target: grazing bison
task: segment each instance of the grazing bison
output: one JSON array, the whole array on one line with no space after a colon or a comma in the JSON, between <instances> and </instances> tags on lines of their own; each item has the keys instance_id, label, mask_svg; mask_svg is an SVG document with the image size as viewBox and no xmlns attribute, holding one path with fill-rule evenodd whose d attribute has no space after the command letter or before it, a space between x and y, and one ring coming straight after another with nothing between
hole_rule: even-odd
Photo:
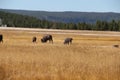
<instances>
[{"instance_id":1,"label":"grazing bison","mask_svg":"<svg viewBox=\"0 0 120 80\"><path fill-rule=\"evenodd\" d=\"M33 37L32 42L36 42L37 38L35 37Z\"/></svg>"},{"instance_id":2,"label":"grazing bison","mask_svg":"<svg viewBox=\"0 0 120 80\"><path fill-rule=\"evenodd\" d=\"M120 46L118 45L112 45L117 48Z\"/></svg>"},{"instance_id":3,"label":"grazing bison","mask_svg":"<svg viewBox=\"0 0 120 80\"><path fill-rule=\"evenodd\" d=\"M71 38L67 38L64 40L64 44L71 44L73 39Z\"/></svg>"},{"instance_id":4,"label":"grazing bison","mask_svg":"<svg viewBox=\"0 0 120 80\"><path fill-rule=\"evenodd\" d=\"M43 36L43 38L41 40L42 43L46 43L48 41L53 43L53 40L52 35L47 35Z\"/></svg>"},{"instance_id":5,"label":"grazing bison","mask_svg":"<svg viewBox=\"0 0 120 80\"><path fill-rule=\"evenodd\" d=\"M3 42L3 36L4 35L0 34L0 42Z\"/></svg>"}]
</instances>

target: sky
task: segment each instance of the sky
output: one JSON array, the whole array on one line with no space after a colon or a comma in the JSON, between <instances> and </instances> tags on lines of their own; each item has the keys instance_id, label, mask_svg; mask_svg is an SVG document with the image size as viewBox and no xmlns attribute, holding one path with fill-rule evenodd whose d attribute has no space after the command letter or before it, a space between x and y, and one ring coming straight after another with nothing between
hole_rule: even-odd
<instances>
[{"instance_id":1,"label":"sky","mask_svg":"<svg viewBox=\"0 0 120 80\"><path fill-rule=\"evenodd\" d=\"M69 11L84 12L115 12L120 13L120 0L0 0L0 8L5 9L12 9L27 10L42 11L55 11L59 12L60 10L60 12L63 11Z\"/></svg>"}]
</instances>

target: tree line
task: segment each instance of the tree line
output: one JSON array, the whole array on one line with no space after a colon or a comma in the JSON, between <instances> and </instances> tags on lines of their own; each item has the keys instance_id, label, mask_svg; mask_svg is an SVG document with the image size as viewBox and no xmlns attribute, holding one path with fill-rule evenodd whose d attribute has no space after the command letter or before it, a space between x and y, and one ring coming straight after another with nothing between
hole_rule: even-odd
<instances>
[{"instance_id":1,"label":"tree line","mask_svg":"<svg viewBox=\"0 0 120 80\"><path fill-rule=\"evenodd\" d=\"M38 28L53 29L63 29L78 30L92 30L107 31L120 31L120 20L114 21L116 20L108 21L110 22L104 21L97 20L96 23L91 24L89 23L84 22L74 23L70 23L54 22L45 20L41 20L34 17L23 15L21 15L13 13L9 13L1 11L0 10L0 15L1 23L0 25L7 25L9 27L19 27L34 28Z\"/></svg>"}]
</instances>

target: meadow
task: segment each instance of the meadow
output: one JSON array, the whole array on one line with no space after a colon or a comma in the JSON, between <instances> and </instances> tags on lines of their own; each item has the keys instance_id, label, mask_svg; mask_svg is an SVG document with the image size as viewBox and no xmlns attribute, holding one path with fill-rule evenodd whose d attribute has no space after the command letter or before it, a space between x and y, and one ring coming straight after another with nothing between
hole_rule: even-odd
<instances>
[{"instance_id":1,"label":"meadow","mask_svg":"<svg viewBox=\"0 0 120 80\"><path fill-rule=\"evenodd\" d=\"M3 34L4 38L3 39L3 43L0 43L0 80L120 80L120 47L115 47L112 45L120 45L120 34L119 32L99 31L94 31L64 30L57 30L37 29L32 29L28 30L20 29L12 29L7 28L9 29L0 29L0 34ZM50 42L45 43L41 43L40 39L46 34L52 34L54 42L53 44L49 43ZM73 41L71 45L64 45L63 42L66 37L72 37ZM32 39L33 35L37 37L37 41L36 43L32 43Z\"/></svg>"}]
</instances>

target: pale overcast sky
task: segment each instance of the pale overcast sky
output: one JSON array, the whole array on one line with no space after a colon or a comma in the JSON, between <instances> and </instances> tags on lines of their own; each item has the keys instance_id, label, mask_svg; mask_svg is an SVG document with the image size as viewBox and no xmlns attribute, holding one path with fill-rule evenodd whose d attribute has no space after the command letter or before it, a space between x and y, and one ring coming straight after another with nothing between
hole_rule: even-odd
<instances>
[{"instance_id":1,"label":"pale overcast sky","mask_svg":"<svg viewBox=\"0 0 120 80\"><path fill-rule=\"evenodd\" d=\"M32 10L47 11L75 11L90 12L119 12L120 14L120 0L0 0L0 8L5 9L15 9L28 10Z\"/></svg>"}]
</instances>

